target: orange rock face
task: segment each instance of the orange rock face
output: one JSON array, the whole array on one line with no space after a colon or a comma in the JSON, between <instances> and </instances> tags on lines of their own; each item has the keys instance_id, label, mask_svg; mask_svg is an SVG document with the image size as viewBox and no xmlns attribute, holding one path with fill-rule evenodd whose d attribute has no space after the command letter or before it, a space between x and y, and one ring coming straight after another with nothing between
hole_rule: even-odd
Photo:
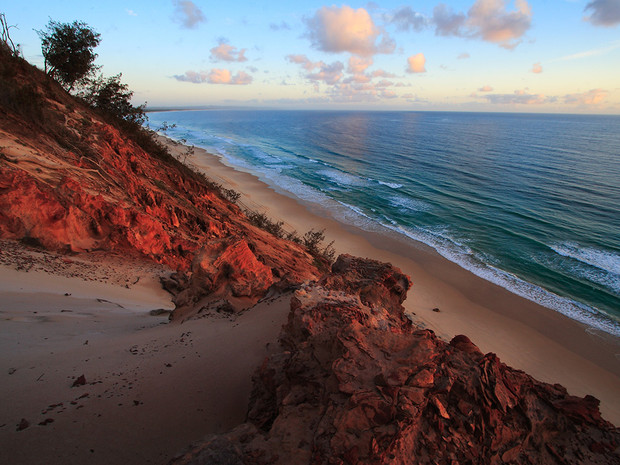
<instances>
[{"instance_id":1,"label":"orange rock face","mask_svg":"<svg viewBox=\"0 0 620 465\"><path fill-rule=\"evenodd\" d=\"M100 250L139 256L167 265L185 275L176 282L191 290L180 298L186 302L195 301L211 293L250 305L265 294L269 288L285 288L320 276L312 257L299 245L275 237L251 225L239 208L226 200L208 183L170 156L148 153L134 140L73 98L41 72L19 60L2 56L1 71L11 79L16 95L24 88L35 89L29 97L36 109L24 114L19 108L0 107L0 238L30 241L56 251L78 253Z\"/></svg>"},{"instance_id":2,"label":"orange rock face","mask_svg":"<svg viewBox=\"0 0 620 465\"><path fill-rule=\"evenodd\" d=\"M274 464L546 464L570 463L619 464L620 431L600 417L597 400L591 397L579 398L570 396L563 387L539 382L522 372L506 366L493 354L483 354L466 336L457 336L449 343L440 340L430 330L417 330L403 314L402 302L410 285L409 279L396 268L370 260L341 256L333 266L333 272L318 283L298 290L292 300L289 319L280 336L281 351L269 357L257 371L246 423L226 434L208 437L171 462L176 465L207 463Z\"/></svg>"}]
</instances>

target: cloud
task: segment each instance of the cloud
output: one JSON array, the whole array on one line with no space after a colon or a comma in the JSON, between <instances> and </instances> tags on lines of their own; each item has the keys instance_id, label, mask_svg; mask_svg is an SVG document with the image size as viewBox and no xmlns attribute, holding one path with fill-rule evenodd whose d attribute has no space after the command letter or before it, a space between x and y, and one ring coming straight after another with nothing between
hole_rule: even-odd
<instances>
[{"instance_id":1,"label":"cloud","mask_svg":"<svg viewBox=\"0 0 620 465\"><path fill-rule=\"evenodd\" d=\"M313 46L319 50L332 53L348 52L362 57L371 56L378 53L392 53L395 48L395 44L385 31L375 25L368 12L362 8L355 10L347 5L340 7L333 6L329 7L325 6L318 10L313 17L306 19L308 30L307 35L310 39ZM381 40L377 42L381 35Z\"/></svg>"},{"instance_id":2,"label":"cloud","mask_svg":"<svg viewBox=\"0 0 620 465\"><path fill-rule=\"evenodd\" d=\"M489 92L493 91L493 88L491 86L487 85L484 86L478 89L479 92Z\"/></svg>"},{"instance_id":3,"label":"cloud","mask_svg":"<svg viewBox=\"0 0 620 465\"><path fill-rule=\"evenodd\" d=\"M306 55L300 54L286 56L287 60L292 63L301 65L307 73L305 74L305 78L316 83L321 82L332 85L339 81L343 76L344 65L339 60L328 65L322 61L312 62Z\"/></svg>"},{"instance_id":4,"label":"cloud","mask_svg":"<svg viewBox=\"0 0 620 465\"><path fill-rule=\"evenodd\" d=\"M587 4L584 11L592 10L592 14L584 19L597 26L612 27L620 24L620 2L617 0L593 0Z\"/></svg>"},{"instance_id":5,"label":"cloud","mask_svg":"<svg viewBox=\"0 0 620 465\"><path fill-rule=\"evenodd\" d=\"M422 73L426 72L425 65L426 61L425 57L423 53L419 53L408 58L408 65L407 72L412 73Z\"/></svg>"},{"instance_id":6,"label":"cloud","mask_svg":"<svg viewBox=\"0 0 620 465\"><path fill-rule=\"evenodd\" d=\"M511 94L491 94L483 96L490 104L509 105L538 105L548 103L552 103L556 101L557 97L547 97L542 94L533 94L529 93L525 90L517 90Z\"/></svg>"},{"instance_id":7,"label":"cloud","mask_svg":"<svg viewBox=\"0 0 620 465\"><path fill-rule=\"evenodd\" d=\"M509 0L477 0L466 14L462 13L454 13L445 3L438 4L433 11L433 21L435 25L437 35L448 36L455 36L471 38L480 38L485 41L495 43L507 49L513 49L520 43L519 39L523 36L530 27L532 14L529 4L524 0L515 0L515 10L507 11Z\"/></svg>"},{"instance_id":8,"label":"cloud","mask_svg":"<svg viewBox=\"0 0 620 465\"><path fill-rule=\"evenodd\" d=\"M367 83L371 81L372 77L368 75L364 74L355 74L352 76L350 76L343 81L345 83L353 83L351 82L360 83Z\"/></svg>"},{"instance_id":9,"label":"cloud","mask_svg":"<svg viewBox=\"0 0 620 465\"><path fill-rule=\"evenodd\" d=\"M540 62L538 62L534 64L531 71L532 73L539 74L543 72L543 70L542 66Z\"/></svg>"},{"instance_id":10,"label":"cloud","mask_svg":"<svg viewBox=\"0 0 620 465\"><path fill-rule=\"evenodd\" d=\"M460 54L457 57L457 59L466 59L470 58L470 54L465 52Z\"/></svg>"},{"instance_id":11,"label":"cloud","mask_svg":"<svg viewBox=\"0 0 620 465\"><path fill-rule=\"evenodd\" d=\"M341 62L337 61L333 63L328 65L322 62L320 64L317 71L313 73L308 73L305 77L311 81L319 82L322 81L329 85L332 85L336 83L343 77L343 72L344 66Z\"/></svg>"},{"instance_id":12,"label":"cloud","mask_svg":"<svg viewBox=\"0 0 620 465\"><path fill-rule=\"evenodd\" d=\"M428 24L428 19L420 13L416 12L409 6L405 6L396 10L390 15L386 15L386 23L394 24L399 31L422 31Z\"/></svg>"},{"instance_id":13,"label":"cloud","mask_svg":"<svg viewBox=\"0 0 620 465\"><path fill-rule=\"evenodd\" d=\"M620 41L614 41L608 45L608 46L577 53L569 55L552 60L553 61L567 61L586 58L590 58L588 57L603 55L620 48Z\"/></svg>"},{"instance_id":14,"label":"cloud","mask_svg":"<svg viewBox=\"0 0 620 465\"><path fill-rule=\"evenodd\" d=\"M229 44L222 40L219 45L210 49L211 55L211 59L217 61L240 62L248 61L245 55L246 49L237 50L236 47Z\"/></svg>"},{"instance_id":15,"label":"cloud","mask_svg":"<svg viewBox=\"0 0 620 465\"><path fill-rule=\"evenodd\" d=\"M568 104L575 104L585 106L593 105L597 105L604 102L608 94L608 91L601 89L593 89L587 92L581 93L568 94L564 96L564 102Z\"/></svg>"},{"instance_id":16,"label":"cloud","mask_svg":"<svg viewBox=\"0 0 620 465\"><path fill-rule=\"evenodd\" d=\"M291 26L287 23L285 21L281 21L278 25L278 23L271 23L270 25L270 29L275 31L284 30L291 30Z\"/></svg>"},{"instance_id":17,"label":"cloud","mask_svg":"<svg viewBox=\"0 0 620 465\"><path fill-rule=\"evenodd\" d=\"M460 36L464 36L465 32L462 30L466 21L466 16L462 13L453 13L449 7L445 4L441 3L436 5L433 11L433 17L432 19L436 27L435 31L436 35L445 36L449 36L453 35Z\"/></svg>"},{"instance_id":18,"label":"cloud","mask_svg":"<svg viewBox=\"0 0 620 465\"><path fill-rule=\"evenodd\" d=\"M313 62L309 60L307 56L302 54L294 54L290 55L287 55L286 58L289 62L302 65L306 71L312 71L316 67L320 66L321 62Z\"/></svg>"},{"instance_id":19,"label":"cloud","mask_svg":"<svg viewBox=\"0 0 620 465\"><path fill-rule=\"evenodd\" d=\"M192 1L186 0L174 0L175 10L175 18L184 28L195 28L199 23L207 21L200 8L195 5Z\"/></svg>"},{"instance_id":20,"label":"cloud","mask_svg":"<svg viewBox=\"0 0 620 465\"><path fill-rule=\"evenodd\" d=\"M127 9L125 10L129 16L139 16L134 11L130 9Z\"/></svg>"},{"instance_id":21,"label":"cloud","mask_svg":"<svg viewBox=\"0 0 620 465\"><path fill-rule=\"evenodd\" d=\"M371 75L374 79L374 77L392 78L396 77L396 75L392 73L390 73L384 70L380 69L379 69L372 72Z\"/></svg>"},{"instance_id":22,"label":"cloud","mask_svg":"<svg viewBox=\"0 0 620 465\"><path fill-rule=\"evenodd\" d=\"M366 58L355 56L350 56L348 63L347 72L356 74L363 73L367 68L373 64L373 60L371 56Z\"/></svg>"},{"instance_id":23,"label":"cloud","mask_svg":"<svg viewBox=\"0 0 620 465\"><path fill-rule=\"evenodd\" d=\"M203 83L218 84L241 85L248 85L253 81L253 77L245 72L239 71L235 76L228 69L212 69L209 71L202 71L198 72L192 71L188 71L182 75L175 75L173 76L176 80L184 82L189 82L198 84Z\"/></svg>"}]
</instances>

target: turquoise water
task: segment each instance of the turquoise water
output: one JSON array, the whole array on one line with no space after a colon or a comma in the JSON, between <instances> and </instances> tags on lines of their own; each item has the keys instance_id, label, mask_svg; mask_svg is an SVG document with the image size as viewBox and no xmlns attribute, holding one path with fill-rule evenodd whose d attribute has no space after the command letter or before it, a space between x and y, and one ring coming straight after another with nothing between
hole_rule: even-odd
<instances>
[{"instance_id":1,"label":"turquoise water","mask_svg":"<svg viewBox=\"0 0 620 465\"><path fill-rule=\"evenodd\" d=\"M598 329L620 336L620 116L386 112L244 111L150 112L151 126L156 127L164 121L178 125L167 134L218 154L233 166L259 175L263 180L306 201L323 205L338 219L367 230L396 233L430 245L447 258L486 279Z\"/></svg>"}]
</instances>

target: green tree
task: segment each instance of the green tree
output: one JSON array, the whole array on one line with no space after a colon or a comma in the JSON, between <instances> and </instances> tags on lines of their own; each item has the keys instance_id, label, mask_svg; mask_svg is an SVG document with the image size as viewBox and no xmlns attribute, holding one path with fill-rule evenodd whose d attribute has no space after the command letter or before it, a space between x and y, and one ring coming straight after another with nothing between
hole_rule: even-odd
<instances>
[{"instance_id":1,"label":"green tree","mask_svg":"<svg viewBox=\"0 0 620 465\"><path fill-rule=\"evenodd\" d=\"M95 79L90 80L84 91L81 94L82 98L92 107L98 109L105 114L114 118L120 122L133 126L140 126L145 122L146 116L144 109L146 105L136 106L132 105L131 100L133 93L126 84L121 83L121 79L122 73L111 77L105 78L101 75Z\"/></svg>"},{"instance_id":2,"label":"green tree","mask_svg":"<svg viewBox=\"0 0 620 465\"><path fill-rule=\"evenodd\" d=\"M81 21L75 21L71 23L61 23L52 20L46 25L46 30L36 31L41 39L42 43L42 51L45 61L45 72L57 80L71 91L76 83L94 72L98 68L93 64L97 55L93 50L100 42L100 34L96 32L85 23Z\"/></svg>"}]
</instances>

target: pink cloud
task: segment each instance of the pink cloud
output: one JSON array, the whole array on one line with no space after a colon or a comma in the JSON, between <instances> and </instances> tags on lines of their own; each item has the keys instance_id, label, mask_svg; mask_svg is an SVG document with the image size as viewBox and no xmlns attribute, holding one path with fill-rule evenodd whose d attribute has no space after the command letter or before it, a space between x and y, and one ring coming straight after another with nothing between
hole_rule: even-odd
<instances>
[{"instance_id":1,"label":"pink cloud","mask_svg":"<svg viewBox=\"0 0 620 465\"><path fill-rule=\"evenodd\" d=\"M408 58L408 65L407 72L412 73L422 73L426 72L425 65L426 59L423 53L419 53Z\"/></svg>"},{"instance_id":2,"label":"pink cloud","mask_svg":"<svg viewBox=\"0 0 620 465\"><path fill-rule=\"evenodd\" d=\"M203 83L237 85L248 85L253 81L253 77L243 71L239 71L235 76L227 69L212 69L209 71L203 71L197 72L191 70L182 75L175 75L173 76L176 80L184 82L189 82L198 84Z\"/></svg>"},{"instance_id":3,"label":"pink cloud","mask_svg":"<svg viewBox=\"0 0 620 465\"><path fill-rule=\"evenodd\" d=\"M530 27L532 15L530 5L524 0L515 0L515 10L508 11L509 0L477 0L466 14L462 13L455 13L446 5L442 3L435 7L433 13L433 22L435 23L437 35L466 37L473 38L480 38L485 41L496 43L502 47L509 49L513 49L520 43L520 39Z\"/></svg>"},{"instance_id":4,"label":"pink cloud","mask_svg":"<svg viewBox=\"0 0 620 465\"><path fill-rule=\"evenodd\" d=\"M483 92L489 92L493 91L493 88L491 86L487 85L484 86L478 89L478 91Z\"/></svg>"},{"instance_id":5,"label":"pink cloud","mask_svg":"<svg viewBox=\"0 0 620 465\"><path fill-rule=\"evenodd\" d=\"M333 6L329 7L325 6L318 10L313 17L306 20L308 28L308 35L314 47L321 51L338 53L343 52L348 52L358 56L367 57L379 53L392 53L395 48L395 44L385 31L375 25L370 15L364 8L354 9L345 5L341 7Z\"/></svg>"},{"instance_id":6,"label":"pink cloud","mask_svg":"<svg viewBox=\"0 0 620 465\"><path fill-rule=\"evenodd\" d=\"M343 72L344 66L341 62L337 61L329 65L322 62L320 63L318 71L314 73L310 73L306 75L306 78L312 81L321 81L327 84L332 85L336 83L343 77Z\"/></svg>"},{"instance_id":7,"label":"pink cloud","mask_svg":"<svg viewBox=\"0 0 620 465\"><path fill-rule=\"evenodd\" d=\"M574 104L588 106L593 105L597 105L604 102L608 94L608 91L601 89L593 89L587 92L570 94L564 96L564 102L568 104Z\"/></svg>"},{"instance_id":8,"label":"pink cloud","mask_svg":"<svg viewBox=\"0 0 620 465\"><path fill-rule=\"evenodd\" d=\"M369 76L365 74L355 74L351 76L350 76L342 82L349 83L353 82L358 83L366 83L370 82L372 78Z\"/></svg>"},{"instance_id":9,"label":"pink cloud","mask_svg":"<svg viewBox=\"0 0 620 465\"><path fill-rule=\"evenodd\" d=\"M363 73L367 68L373 64L373 60L372 57L364 57L352 56L349 58L347 72L355 74Z\"/></svg>"},{"instance_id":10,"label":"pink cloud","mask_svg":"<svg viewBox=\"0 0 620 465\"><path fill-rule=\"evenodd\" d=\"M302 65L306 71L311 71L315 68L320 66L323 62L313 62L309 60L307 56L302 54L294 54L290 55L287 55L286 58L289 62Z\"/></svg>"},{"instance_id":11,"label":"pink cloud","mask_svg":"<svg viewBox=\"0 0 620 465\"><path fill-rule=\"evenodd\" d=\"M300 65L306 70L305 78L316 83L321 82L321 81L331 85L339 81L343 76L344 65L339 60L328 65L322 61L312 62L306 55L300 54L288 55L286 58L289 62Z\"/></svg>"},{"instance_id":12,"label":"pink cloud","mask_svg":"<svg viewBox=\"0 0 620 465\"><path fill-rule=\"evenodd\" d=\"M542 66L539 61L533 65L531 72L537 74L539 74L543 72L543 70Z\"/></svg>"},{"instance_id":13,"label":"pink cloud","mask_svg":"<svg viewBox=\"0 0 620 465\"><path fill-rule=\"evenodd\" d=\"M211 55L211 59L232 62L244 62L248 60L245 56L246 49L237 50L235 47L225 42L221 42L219 45L210 49Z\"/></svg>"},{"instance_id":14,"label":"pink cloud","mask_svg":"<svg viewBox=\"0 0 620 465\"><path fill-rule=\"evenodd\" d=\"M380 69L379 69L372 72L371 75L373 78L378 77L388 78L392 78L396 77L396 75L392 73L390 73L384 70Z\"/></svg>"}]
</instances>

